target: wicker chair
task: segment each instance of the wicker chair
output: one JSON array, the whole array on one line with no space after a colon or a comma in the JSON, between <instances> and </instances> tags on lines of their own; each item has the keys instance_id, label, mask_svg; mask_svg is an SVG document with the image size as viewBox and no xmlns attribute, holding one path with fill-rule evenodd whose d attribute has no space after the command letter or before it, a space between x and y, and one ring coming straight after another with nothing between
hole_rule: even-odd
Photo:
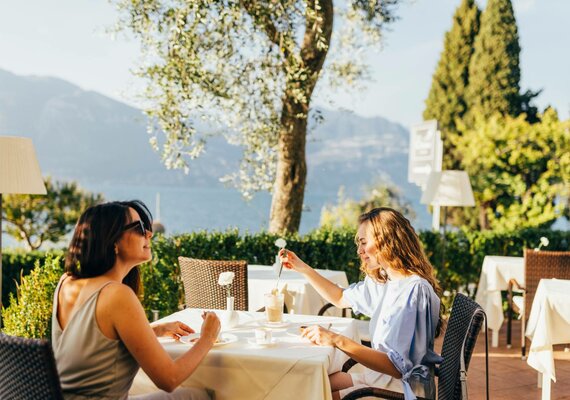
<instances>
[{"instance_id":1,"label":"wicker chair","mask_svg":"<svg viewBox=\"0 0 570 400\"><path fill-rule=\"evenodd\" d=\"M474 348L480 331L484 322L486 335L486 317L484 311L476 302L461 294L457 294L453 303L450 317L443 341L442 355L443 360L436 372L438 379L437 399L445 400L467 399L467 371L471 357ZM345 396L342 400L353 400L368 396L387 399L404 400L403 393L393 392L385 389L368 387L356 390ZM486 343L486 364L487 374L486 378L487 392L487 399L489 398L488 375L488 360L487 335L485 339ZM418 400L428 400L419 396ZM351 366L347 361L346 367ZM344 372L348 371L343 367Z\"/></svg>"},{"instance_id":2,"label":"wicker chair","mask_svg":"<svg viewBox=\"0 0 570 400\"><path fill-rule=\"evenodd\" d=\"M524 271L525 283L524 288L520 283L513 279L509 282L508 289L507 332L507 345L511 346L511 336L512 332L511 327L513 314L513 310L519 312L521 319L521 354L524 359L526 356L526 344L527 340L524 333L526 326L526 322L530 313L531 306L540 280L556 278L561 279L570 279L570 252L556 251L535 251L531 249L525 249L524 256ZM522 292L522 299L518 296L522 301L517 301L513 293L517 290Z\"/></svg>"},{"instance_id":3,"label":"wicker chair","mask_svg":"<svg viewBox=\"0 0 570 400\"><path fill-rule=\"evenodd\" d=\"M0 334L0 399L7 400L23 400L30 399L63 400L62 392L53 354L50 343L46 340L28 339Z\"/></svg>"},{"instance_id":4,"label":"wicker chair","mask_svg":"<svg viewBox=\"0 0 570 400\"><path fill-rule=\"evenodd\" d=\"M226 290L217 283L221 272L232 271L235 275L231 290L235 300L234 306L236 310L248 311L247 261L234 261L202 260L183 257L178 257L185 295L185 299L186 307L212 309L226 309Z\"/></svg>"}]
</instances>

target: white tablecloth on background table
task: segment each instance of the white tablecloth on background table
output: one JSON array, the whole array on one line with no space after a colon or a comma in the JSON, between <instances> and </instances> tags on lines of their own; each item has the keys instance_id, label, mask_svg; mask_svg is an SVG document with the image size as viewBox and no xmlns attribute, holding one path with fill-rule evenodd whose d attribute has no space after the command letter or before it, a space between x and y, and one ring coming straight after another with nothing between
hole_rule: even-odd
<instances>
[{"instance_id":1,"label":"white tablecloth on background table","mask_svg":"<svg viewBox=\"0 0 570 400\"><path fill-rule=\"evenodd\" d=\"M519 284L524 285L524 257L486 256L484 259L478 286L475 301L482 306L486 313L488 328L492 330L492 347L498 347L498 333L504 321L501 291L508 289L508 281L515 278Z\"/></svg>"},{"instance_id":2,"label":"white tablecloth on background table","mask_svg":"<svg viewBox=\"0 0 570 400\"><path fill-rule=\"evenodd\" d=\"M286 296L285 300L289 313L313 315L317 314L321 307L327 303L300 273L290 270L283 269L279 284L279 290L287 284L287 290L290 296ZM258 310L264 306L264 294L270 292L275 287L276 281L276 275L272 266L253 265L248 265L248 296L249 310L254 311ZM348 282L345 271L329 270L324 270L316 269L317 272L341 287L348 287Z\"/></svg>"},{"instance_id":3,"label":"white tablecloth on background table","mask_svg":"<svg viewBox=\"0 0 570 400\"><path fill-rule=\"evenodd\" d=\"M570 343L570 280L546 279L541 279L532 304L527 327L525 334L531 341L527 364L542 374L543 394L543 399L550 399L550 380L556 382L553 349L554 344Z\"/></svg>"},{"instance_id":4,"label":"white tablecloth on background table","mask_svg":"<svg viewBox=\"0 0 570 400\"><path fill-rule=\"evenodd\" d=\"M239 311L240 325L233 329L226 331L239 337L237 342L213 348L200 365L182 386L214 389L217 400L242 398L247 399L323 399L328 400L332 399L328 375L341 369L342 365L349 357L334 347L312 345L308 340L287 334L287 329L292 328L298 330L299 325L319 324L325 326L332 322L331 329L358 341L358 335L354 320L347 318L298 315L285 315L285 320L291 324L286 328L273 330L273 337L278 339L277 343L270 347L258 347L248 343L248 338L254 338L254 328L258 327L264 317L264 313L245 312ZM163 322L175 320L183 321L197 330L201 327L201 309L186 309L162 319ZM135 378L130 395L152 392L158 390L141 369ZM172 358L177 358L189 349L188 345L168 339L161 342ZM216 313L226 313L217 309Z\"/></svg>"}]
</instances>

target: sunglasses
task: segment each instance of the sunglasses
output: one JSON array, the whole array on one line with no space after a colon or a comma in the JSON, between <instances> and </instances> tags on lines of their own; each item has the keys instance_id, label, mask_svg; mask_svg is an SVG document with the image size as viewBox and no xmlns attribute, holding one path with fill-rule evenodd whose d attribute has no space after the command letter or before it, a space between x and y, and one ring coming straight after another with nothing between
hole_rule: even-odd
<instances>
[{"instance_id":1,"label":"sunglasses","mask_svg":"<svg viewBox=\"0 0 570 400\"><path fill-rule=\"evenodd\" d=\"M147 230L142 220L138 220L126 225L123 227L123 231L126 231L135 228L139 234L145 237L147 236Z\"/></svg>"}]
</instances>

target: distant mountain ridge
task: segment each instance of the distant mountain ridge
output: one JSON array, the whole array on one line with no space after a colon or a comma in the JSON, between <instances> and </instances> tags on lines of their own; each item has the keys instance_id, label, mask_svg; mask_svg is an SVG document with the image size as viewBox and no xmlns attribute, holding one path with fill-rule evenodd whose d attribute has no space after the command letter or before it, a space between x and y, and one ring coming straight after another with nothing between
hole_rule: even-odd
<instances>
[{"instance_id":1,"label":"distant mountain ridge","mask_svg":"<svg viewBox=\"0 0 570 400\"><path fill-rule=\"evenodd\" d=\"M151 149L146 131L146 118L142 111L92 91L86 91L64 80L48 77L20 76L0 69L0 135L26 136L33 139L43 173L51 175L58 179L72 179L83 183L91 181L115 183L176 185L220 185L218 178L237 168L241 154L239 148L229 145L221 138L214 138L208 143L206 154L191 165L188 177L180 171L169 171L161 164L159 155ZM407 182L407 165L409 133L403 126L380 117L366 118L347 111L320 110L325 120L313 128L309 134L307 148L308 176L307 191L338 191L339 186L344 185L347 193L355 198L361 197L361 188L380 178L390 180L401 187L408 199L419 199L419 189Z\"/></svg>"}]
</instances>

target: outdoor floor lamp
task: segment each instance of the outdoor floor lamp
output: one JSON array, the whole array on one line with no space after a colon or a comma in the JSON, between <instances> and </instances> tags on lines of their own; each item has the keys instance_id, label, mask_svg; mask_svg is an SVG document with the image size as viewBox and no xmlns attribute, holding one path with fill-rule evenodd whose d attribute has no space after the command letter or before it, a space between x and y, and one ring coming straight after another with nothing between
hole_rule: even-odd
<instances>
[{"instance_id":1,"label":"outdoor floor lamp","mask_svg":"<svg viewBox=\"0 0 570 400\"><path fill-rule=\"evenodd\" d=\"M2 303L2 244L1 240L2 224L2 194L47 194L46 189L44 184L33 144L31 138L3 136L0 136L0 311L3 306ZM1 313L0 314L0 327L2 326Z\"/></svg>"},{"instance_id":2,"label":"outdoor floor lamp","mask_svg":"<svg viewBox=\"0 0 570 400\"><path fill-rule=\"evenodd\" d=\"M473 193L468 174L464 171L454 170L446 170L442 171L431 172L428 178L426 188L422 195L420 203L443 207L443 233L442 256L442 267L444 266L445 258L445 248L447 217L446 207L456 206L464 207L471 206L475 206ZM439 220L435 229L439 230Z\"/></svg>"}]
</instances>

